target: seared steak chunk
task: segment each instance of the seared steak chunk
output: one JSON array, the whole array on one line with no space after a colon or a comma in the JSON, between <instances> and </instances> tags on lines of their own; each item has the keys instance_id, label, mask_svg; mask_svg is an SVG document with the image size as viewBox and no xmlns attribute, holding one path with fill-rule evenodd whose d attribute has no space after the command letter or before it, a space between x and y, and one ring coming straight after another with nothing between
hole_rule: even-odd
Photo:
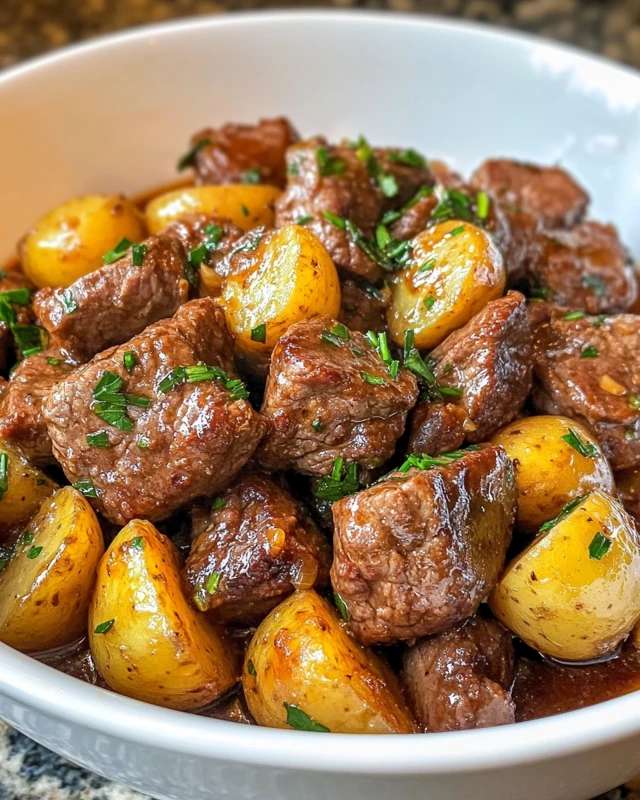
<instances>
[{"instance_id":1,"label":"seared steak chunk","mask_svg":"<svg viewBox=\"0 0 640 800\"><path fill-rule=\"evenodd\" d=\"M72 372L75 366L63 353L57 350L49 350L32 355L20 362L12 374L0 401L0 438L20 446L29 460L38 465L45 465L53 462L51 443L42 411L42 404L54 385Z\"/></svg>"},{"instance_id":2,"label":"seared steak chunk","mask_svg":"<svg viewBox=\"0 0 640 800\"><path fill-rule=\"evenodd\" d=\"M351 628L363 644L393 642L441 632L472 615L497 582L509 546L516 505L516 489L512 464L501 447L489 447L466 453L446 466L429 469L403 467L384 480L356 494L334 503L334 562L330 573L333 586L347 607ZM409 459L407 467L417 460Z\"/></svg>"},{"instance_id":3,"label":"seared steak chunk","mask_svg":"<svg viewBox=\"0 0 640 800\"><path fill-rule=\"evenodd\" d=\"M593 431L615 471L640 465L640 317L629 314L609 318L584 316L578 319L553 318L534 329L534 379L533 401L538 413L563 415L579 420Z\"/></svg>"},{"instance_id":4,"label":"seared steak chunk","mask_svg":"<svg viewBox=\"0 0 640 800\"><path fill-rule=\"evenodd\" d=\"M411 705L417 718L427 732L438 732L487 727L515 722L515 707L510 690L515 674L514 654L511 636L497 621L475 616L462 625L431 638L423 639L405 653L402 679Z\"/></svg>"},{"instance_id":5,"label":"seared steak chunk","mask_svg":"<svg viewBox=\"0 0 640 800\"><path fill-rule=\"evenodd\" d=\"M638 292L637 278L628 254L619 239L615 227L594 222L586 222L568 231L558 230L538 235L539 250L529 263L528 280L532 287L543 293L555 304L572 309L583 310L591 314L624 312L630 309L636 301Z\"/></svg>"},{"instance_id":6,"label":"seared steak chunk","mask_svg":"<svg viewBox=\"0 0 640 800\"><path fill-rule=\"evenodd\" d=\"M255 125L228 123L217 129L209 128L197 132L191 139L192 146L197 148L194 160L198 184L263 183L283 187L286 181L285 164L285 150L298 139L298 135L287 118L262 119Z\"/></svg>"},{"instance_id":7,"label":"seared steak chunk","mask_svg":"<svg viewBox=\"0 0 640 800\"><path fill-rule=\"evenodd\" d=\"M257 459L266 469L279 470L291 467L310 475L329 475L337 458L367 468L375 468L385 463L393 454L397 439L403 434L407 413L416 401L418 391L414 375L400 367L394 379L392 367L384 363L378 352L362 334L354 332L325 315L293 324L276 345L271 358L271 367L265 391L262 413L270 423L269 430L258 452Z\"/></svg>"},{"instance_id":8,"label":"seared steak chunk","mask_svg":"<svg viewBox=\"0 0 640 800\"><path fill-rule=\"evenodd\" d=\"M371 330L377 332L386 330L386 311L389 293L386 289L379 291L368 283L344 278L341 282L341 304L339 320L350 330L366 333Z\"/></svg>"},{"instance_id":9,"label":"seared steak chunk","mask_svg":"<svg viewBox=\"0 0 640 800\"><path fill-rule=\"evenodd\" d=\"M538 218L543 227L550 228L570 227L579 223L585 215L589 201L589 196L566 171L557 167L543 167L507 159L488 159L476 170L471 179L474 186L489 193L508 209L525 212Z\"/></svg>"},{"instance_id":10,"label":"seared steak chunk","mask_svg":"<svg viewBox=\"0 0 640 800\"><path fill-rule=\"evenodd\" d=\"M211 618L221 622L233 621L250 624L257 621L295 589L327 584L330 564L330 547L312 521L288 492L262 473L250 472L244 475L214 501L206 527L195 540L183 574L186 593L196 607L210 613Z\"/></svg>"},{"instance_id":11,"label":"seared steak chunk","mask_svg":"<svg viewBox=\"0 0 640 800\"><path fill-rule=\"evenodd\" d=\"M409 452L434 455L459 447L465 438L471 442L484 442L517 415L530 391L532 378L532 346L525 300L518 292L509 292L505 297L492 301L464 327L453 333L430 354L437 362L433 375L441 386L461 391L460 400L446 404L420 401L413 416L409 446Z\"/></svg>"},{"instance_id":12,"label":"seared steak chunk","mask_svg":"<svg viewBox=\"0 0 640 800\"><path fill-rule=\"evenodd\" d=\"M52 345L63 348L81 360L89 359L106 348L126 341L152 323L172 315L188 298L188 283L185 277L186 255L181 243L170 237L151 237L141 244L133 246L118 260L80 278L67 288L43 288L34 295L34 309L41 323L50 335Z\"/></svg>"},{"instance_id":13,"label":"seared steak chunk","mask_svg":"<svg viewBox=\"0 0 640 800\"><path fill-rule=\"evenodd\" d=\"M199 495L210 495L227 486L251 456L265 429L265 423L249 404L243 386L236 378L232 356L233 348L221 308L209 297L183 305L173 318L156 323L125 344L106 351L56 385L44 404L44 413L54 452L70 482L89 482L96 507L111 521L121 525L134 518L162 520Z\"/></svg>"}]
</instances>

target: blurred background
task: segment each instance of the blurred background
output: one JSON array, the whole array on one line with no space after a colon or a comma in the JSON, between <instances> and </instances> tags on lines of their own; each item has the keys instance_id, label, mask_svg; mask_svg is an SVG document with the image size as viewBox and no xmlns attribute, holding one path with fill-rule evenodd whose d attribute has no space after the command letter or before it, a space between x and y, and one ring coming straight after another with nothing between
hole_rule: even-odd
<instances>
[{"instance_id":1,"label":"blurred background","mask_svg":"<svg viewBox=\"0 0 640 800\"><path fill-rule=\"evenodd\" d=\"M436 14L471 19L505 27L515 28L571 43L585 49L601 53L610 58L640 67L640 0L314 0L179 0L0 0L0 68L9 66L21 60L67 44L108 32L142 24L186 16L269 8L325 6L348 8L357 7L395 11Z\"/></svg>"}]
</instances>

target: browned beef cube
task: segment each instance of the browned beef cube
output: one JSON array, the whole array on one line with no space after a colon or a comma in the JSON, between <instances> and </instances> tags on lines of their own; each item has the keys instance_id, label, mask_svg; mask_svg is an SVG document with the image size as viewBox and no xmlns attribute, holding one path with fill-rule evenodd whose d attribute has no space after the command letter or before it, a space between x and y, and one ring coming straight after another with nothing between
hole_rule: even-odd
<instances>
[{"instance_id":1,"label":"browned beef cube","mask_svg":"<svg viewBox=\"0 0 640 800\"><path fill-rule=\"evenodd\" d=\"M273 351L262 411L271 425L256 457L265 468L275 470L292 467L308 475L329 475L337 458L368 468L381 467L393 454L396 442L404 430L407 413L415 403L418 392L415 377L402 367L394 379L377 351L361 333L350 331L326 315L293 324L279 341Z\"/></svg>"},{"instance_id":2,"label":"browned beef cube","mask_svg":"<svg viewBox=\"0 0 640 800\"><path fill-rule=\"evenodd\" d=\"M566 171L557 167L543 167L506 159L488 159L476 170L471 180L475 187L487 192L507 208L528 213L539 219L543 227L552 228L570 227L579 223L585 215L589 201L589 196Z\"/></svg>"},{"instance_id":3,"label":"browned beef cube","mask_svg":"<svg viewBox=\"0 0 640 800\"><path fill-rule=\"evenodd\" d=\"M346 146L329 146L322 138L301 143L290 148L287 153L289 179L285 192L276 204L276 224L280 225L305 220L304 224L318 236L327 249L337 267L373 282L381 278L384 273L344 224L347 219L367 238L371 239L385 209L401 205L422 186L434 182L430 172L426 166L409 167L394 161L399 151L366 149ZM376 174L372 174L370 157L374 159Z\"/></svg>"},{"instance_id":4,"label":"browned beef cube","mask_svg":"<svg viewBox=\"0 0 640 800\"><path fill-rule=\"evenodd\" d=\"M42 411L42 403L56 384L72 372L75 367L59 350L49 350L28 357L21 362L13 372L0 401L0 438L20 446L29 460L38 465L45 465L53 462L51 443Z\"/></svg>"},{"instance_id":5,"label":"browned beef cube","mask_svg":"<svg viewBox=\"0 0 640 800\"><path fill-rule=\"evenodd\" d=\"M630 309L637 299L638 287L635 271L627 252L621 243L615 227L594 222L586 222L568 231L558 230L539 235L539 248L535 257L529 261L528 280L532 286L557 305L586 312L592 314L625 312Z\"/></svg>"},{"instance_id":6,"label":"browned beef cube","mask_svg":"<svg viewBox=\"0 0 640 800\"><path fill-rule=\"evenodd\" d=\"M228 123L216 129L208 128L197 132L191 139L192 146L197 148L194 159L198 184L254 183L263 183L283 187L286 181L285 162L285 150L298 139L298 134L286 118L262 119L255 125Z\"/></svg>"},{"instance_id":7,"label":"browned beef cube","mask_svg":"<svg viewBox=\"0 0 640 800\"><path fill-rule=\"evenodd\" d=\"M514 654L511 635L494 620L474 617L462 625L431 638L423 639L405 653L402 678L409 700L418 720L427 732L439 732L496 726L515 722L515 707L510 690L515 674Z\"/></svg>"},{"instance_id":8,"label":"browned beef cube","mask_svg":"<svg viewBox=\"0 0 640 800\"><path fill-rule=\"evenodd\" d=\"M593 430L613 468L617 470L640 466L640 316L627 314L609 318L585 316L579 319L553 318L534 329L534 404L539 413L564 415L576 419Z\"/></svg>"},{"instance_id":9,"label":"browned beef cube","mask_svg":"<svg viewBox=\"0 0 640 800\"><path fill-rule=\"evenodd\" d=\"M409 452L434 455L456 448L466 439L470 442L483 442L517 416L531 388L532 376L532 345L525 300L518 292L509 292L505 297L492 301L465 326L447 337L430 355L438 362L434 370L435 379L443 387L462 393L456 404L445 394L446 404L424 401L419 403L413 416L409 446Z\"/></svg>"},{"instance_id":10,"label":"browned beef cube","mask_svg":"<svg viewBox=\"0 0 640 800\"><path fill-rule=\"evenodd\" d=\"M71 482L88 482L96 495L95 506L110 520L121 525L136 517L159 521L199 495L211 495L228 485L252 454L265 429L265 423L243 396L243 386L236 378L232 356L233 348L221 308L209 297L183 305L173 318L156 323L127 343L103 352L53 388L44 405L44 413L55 456Z\"/></svg>"},{"instance_id":11,"label":"browned beef cube","mask_svg":"<svg viewBox=\"0 0 640 800\"><path fill-rule=\"evenodd\" d=\"M151 237L141 244L128 249L122 258L80 278L66 289L43 288L34 295L34 309L42 325L50 334L52 344L66 350L82 361L88 359L106 348L126 341L152 323L171 316L188 297L188 283L185 277L186 255L181 243L170 237Z\"/></svg>"},{"instance_id":12,"label":"browned beef cube","mask_svg":"<svg viewBox=\"0 0 640 800\"><path fill-rule=\"evenodd\" d=\"M4 316L8 316L8 321L0 320L0 370L7 370L15 360L17 348L8 322L10 321L17 325L31 325L34 321L34 315L32 310L30 294L34 288L30 280L22 273L16 270L0 270L0 300L4 300L4 305L8 304L9 309Z\"/></svg>"},{"instance_id":13,"label":"browned beef cube","mask_svg":"<svg viewBox=\"0 0 640 800\"><path fill-rule=\"evenodd\" d=\"M495 585L503 568L514 520L517 494L512 464L501 447L485 447L436 468L401 468L386 479L333 504L334 532L334 560L331 571L332 585L347 607L351 628L363 644L393 642L441 632L471 616ZM419 466L429 465L423 458Z\"/></svg>"},{"instance_id":14,"label":"browned beef cube","mask_svg":"<svg viewBox=\"0 0 640 800\"><path fill-rule=\"evenodd\" d=\"M330 564L329 544L292 496L267 476L258 472L249 472L241 477L214 501L205 529L195 539L183 574L186 594L198 609L209 612L212 619L221 622L255 623L296 588L327 585Z\"/></svg>"},{"instance_id":15,"label":"browned beef cube","mask_svg":"<svg viewBox=\"0 0 640 800\"><path fill-rule=\"evenodd\" d=\"M351 330L363 333L370 331L378 332L386 330L386 309L389 299L389 293L387 289L378 290L370 284L348 278L341 280L341 305L339 319Z\"/></svg>"}]
</instances>

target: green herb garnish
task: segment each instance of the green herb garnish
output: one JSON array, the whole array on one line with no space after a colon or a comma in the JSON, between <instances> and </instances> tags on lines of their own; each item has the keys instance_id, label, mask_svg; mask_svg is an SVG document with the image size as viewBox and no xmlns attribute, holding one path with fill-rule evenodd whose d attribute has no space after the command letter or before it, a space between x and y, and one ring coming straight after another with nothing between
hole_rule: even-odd
<instances>
[{"instance_id":1,"label":"green herb garnish","mask_svg":"<svg viewBox=\"0 0 640 800\"><path fill-rule=\"evenodd\" d=\"M137 447L142 450L149 449L150 445L150 440L145 436L140 436L137 441Z\"/></svg>"},{"instance_id":2,"label":"green herb garnish","mask_svg":"<svg viewBox=\"0 0 640 800\"><path fill-rule=\"evenodd\" d=\"M360 371L360 375L363 380L367 383L373 385L386 385L385 379L371 375L370 373L364 371Z\"/></svg>"},{"instance_id":3,"label":"green herb garnish","mask_svg":"<svg viewBox=\"0 0 640 800\"><path fill-rule=\"evenodd\" d=\"M221 574L217 572L213 572L207 579L205 584L205 588L208 594L214 594L218 591L220 583L221 578Z\"/></svg>"},{"instance_id":4,"label":"green herb garnish","mask_svg":"<svg viewBox=\"0 0 640 800\"><path fill-rule=\"evenodd\" d=\"M584 359L595 358L599 356L599 352L595 346L589 345L583 349L581 353L580 358Z\"/></svg>"},{"instance_id":5,"label":"green herb garnish","mask_svg":"<svg viewBox=\"0 0 640 800\"><path fill-rule=\"evenodd\" d=\"M349 618L348 610L342 598L339 593L333 591L333 596L335 604L342 618L346 622L348 622Z\"/></svg>"},{"instance_id":6,"label":"green herb garnish","mask_svg":"<svg viewBox=\"0 0 640 800\"><path fill-rule=\"evenodd\" d=\"M256 676L257 674L255 667L252 660L247 661L247 670L248 674L252 676Z\"/></svg>"},{"instance_id":7,"label":"green herb garnish","mask_svg":"<svg viewBox=\"0 0 640 800\"><path fill-rule=\"evenodd\" d=\"M193 166L199 152L204 148L213 144L212 140L208 138L203 138L196 141L196 142L179 160L177 164L177 170L182 171L188 167Z\"/></svg>"},{"instance_id":8,"label":"green herb garnish","mask_svg":"<svg viewBox=\"0 0 640 800\"><path fill-rule=\"evenodd\" d=\"M53 366L59 366L62 362L62 360L58 358L54 357L47 357L47 364Z\"/></svg>"},{"instance_id":9,"label":"green herb garnish","mask_svg":"<svg viewBox=\"0 0 640 800\"><path fill-rule=\"evenodd\" d=\"M324 732L330 732L328 728L314 720L297 706L284 702L284 707L286 711L286 723L291 727L297 730L303 731Z\"/></svg>"},{"instance_id":10,"label":"green herb garnish","mask_svg":"<svg viewBox=\"0 0 640 800\"><path fill-rule=\"evenodd\" d=\"M326 147L322 146L317 148L316 153L320 174L325 177L335 175L339 175L343 174L346 168L346 162L340 158L331 158L329 155Z\"/></svg>"},{"instance_id":11,"label":"green herb garnish","mask_svg":"<svg viewBox=\"0 0 640 800\"><path fill-rule=\"evenodd\" d=\"M136 360L135 355L130 351L126 351L123 356L123 365L128 372L132 371L136 364Z\"/></svg>"},{"instance_id":12,"label":"green herb garnish","mask_svg":"<svg viewBox=\"0 0 640 800\"><path fill-rule=\"evenodd\" d=\"M99 624L94 630L94 634L106 634L112 627L114 625L115 619L111 619Z\"/></svg>"},{"instance_id":13,"label":"green herb garnish","mask_svg":"<svg viewBox=\"0 0 640 800\"><path fill-rule=\"evenodd\" d=\"M605 536L601 532L597 532L589 545L589 558L595 560L601 560L604 555L608 552L612 544L612 539Z\"/></svg>"},{"instance_id":14,"label":"green herb garnish","mask_svg":"<svg viewBox=\"0 0 640 800\"><path fill-rule=\"evenodd\" d=\"M629 399L629 405L635 410L640 410L640 397L639 397L635 395L631 395Z\"/></svg>"},{"instance_id":15,"label":"green herb garnish","mask_svg":"<svg viewBox=\"0 0 640 800\"><path fill-rule=\"evenodd\" d=\"M9 303L13 303L19 305L26 305L29 303L30 295L30 290L27 288L18 288L7 290L0 292L0 300Z\"/></svg>"},{"instance_id":16,"label":"green herb garnish","mask_svg":"<svg viewBox=\"0 0 640 800\"><path fill-rule=\"evenodd\" d=\"M42 552L43 550L43 546L33 546L35 547L31 547L27 554L27 558L30 559L34 559L39 556Z\"/></svg>"},{"instance_id":17,"label":"green herb garnish","mask_svg":"<svg viewBox=\"0 0 640 800\"><path fill-rule=\"evenodd\" d=\"M582 283L585 288L591 289L596 296L601 297L605 296L607 293L607 286L603 279L594 275L587 275L582 278Z\"/></svg>"},{"instance_id":18,"label":"green herb garnish","mask_svg":"<svg viewBox=\"0 0 640 800\"><path fill-rule=\"evenodd\" d=\"M30 356L40 352L45 348L44 339L48 342L48 336L43 328L33 325L13 325L11 329L17 345L22 352L24 357Z\"/></svg>"},{"instance_id":19,"label":"green herb garnish","mask_svg":"<svg viewBox=\"0 0 640 800\"><path fill-rule=\"evenodd\" d=\"M259 168L252 168L242 173L242 183L247 184L259 184L262 178L261 171Z\"/></svg>"},{"instance_id":20,"label":"green herb garnish","mask_svg":"<svg viewBox=\"0 0 640 800\"><path fill-rule=\"evenodd\" d=\"M573 429L569 429L569 432L561 437L563 440L584 457L593 458L598 455L598 449L594 444L581 440L579 436Z\"/></svg>"},{"instance_id":21,"label":"green herb garnish","mask_svg":"<svg viewBox=\"0 0 640 800\"><path fill-rule=\"evenodd\" d=\"M464 225L460 225L450 231L449 232L449 236L454 236L458 235L464 231L465 229Z\"/></svg>"},{"instance_id":22,"label":"green herb garnish","mask_svg":"<svg viewBox=\"0 0 640 800\"><path fill-rule=\"evenodd\" d=\"M576 311L566 314L563 318L563 320L568 321L572 321L581 319L585 316L585 312L580 311Z\"/></svg>"},{"instance_id":23,"label":"green herb garnish","mask_svg":"<svg viewBox=\"0 0 640 800\"><path fill-rule=\"evenodd\" d=\"M488 217L490 206L490 200L488 194L483 191L479 191L476 197L476 215L478 219L484 221Z\"/></svg>"},{"instance_id":24,"label":"green herb garnish","mask_svg":"<svg viewBox=\"0 0 640 800\"><path fill-rule=\"evenodd\" d=\"M424 168L428 165L426 159L418 152L412 149L406 149L398 152L391 152L387 154L387 158L392 162L415 168Z\"/></svg>"},{"instance_id":25,"label":"green herb garnish","mask_svg":"<svg viewBox=\"0 0 640 800\"><path fill-rule=\"evenodd\" d=\"M316 419L311 424L311 426L315 431L320 432L324 429L324 425L321 421Z\"/></svg>"},{"instance_id":26,"label":"green herb garnish","mask_svg":"<svg viewBox=\"0 0 640 800\"><path fill-rule=\"evenodd\" d=\"M9 457L6 452L0 452L0 500L2 500L8 489L8 471Z\"/></svg>"},{"instance_id":27,"label":"green herb garnish","mask_svg":"<svg viewBox=\"0 0 640 800\"><path fill-rule=\"evenodd\" d=\"M306 215L299 217L295 222L295 224L300 225L304 225L309 222L313 220L315 218L311 215Z\"/></svg>"},{"instance_id":28,"label":"green herb garnish","mask_svg":"<svg viewBox=\"0 0 640 800\"><path fill-rule=\"evenodd\" d=\"M431 270L435 265L436 265L437 261L434 257L426 262L421 266L418 268L417 272L423 272Z\"/></svg>"},{"instance_id":29,"label":"green herb garnish","mask_svg":"<svg viewBox=\"0 0 640 800\"><path fill-rule=\"evenodd\" d=\"M429 296L424 299L423 303L426 309L429 310L432 308L436 301L436 298L433 296Z\"/></svg>"},{"instance_id":30,"label":"green herb garnish","mask_svg":"<svg viewBox=\"0 0 640 800\"><path fill-rule=\"evenodd\" d=\"M86 440L87 444L91 447L102 448L108 448L112 446L109 440L108 433L104 431L86 435Z\"/></svg>"},{"instance_id":31,"label":"green herb garnish","mask_svg":"<svg viewBox=\"0 0 640 800\"><path fill-rule=\"evenodd\" d=\"M73 484L73 488L80 492L84 497L91 498L97 498L98 496L97 492L93 484L90 480L83 480L85 481L80 481Z\"/></svg>"},{"instance_id":32,"label":"green herb garnish","mask_svg":"<svg viewBox=\"0 0 640 800\"><path fill-rule=\"evenodd\" d=\"M144 548L144 542L143 538L139 536L130 541L130 545L135 548L141 550Z\"/></svg>"},{"instance_id":33,"label":"green herb garnish","mask_svg":"<svg viewBox=\"0 0 640 800\"><path fill-rule=\"evenodd\" d=\"M337 501L358 491L359 487L358 472L358 466L354 463L349 464L345 469L343 457L339 457L335 461L330 475L320 478L314 493L318 499L333 502Z\"/></svg>"},{"instance_id":34,"label":"green herb garnish","mask_svg":"<svg viewBox=\"0 0 640 800\"><path fill-rule=\"evenodd\" d=\"M126 253L133 243L132 241L125 237L111 250L106 253L102 256L103 264L108 265L112 264L121 259Z\"/></svg>"},{"instance_id":35,"label":"green herb garnish","mask_svg":"<svg viewBox=\"0 0 640 800\"><path fill-rule=\"evenodd\" d=\"M583 502L588 495L585 494L566 504L555 518L544 523L539 530L541 532L546 532L550 530L563 520L576 508Z\"/></svg>"},{"instance_id":36,"label":"green herb garnish","mask_svg":"<svg viewBox=\"0 0 640 800\"><path fill-rule=\"evenodd\" d=\"M135 243L132 246L132 265L136 267L141 267L143 264L144 258L148 250L148 245Z\"/></svg>"},{"instance_id":37,"label":"green herb garnish","mask_svg":"<svg viewBox=\"0 0 640 800\"><path fill-rule=\"evenodd\" d=\"M222 510L226 505L227 500L223 497L219 496L213 501L212 505L212 509L215 511Z\"/></svg>"},{"instance_id":38,"label":"green herb garnish","mask_svg":"<svg viewBox=\"0 0 640 800\"><path fill-rule=\"evenodd\" d=\"M254 341L261 343L265 343L266 339L266 324L264 323L257 326L251 330L250 339Z\"/></svg>"},{"instance_id":39,"label":"green herb garnish","mask_svg":"<svg viewBox=\"0 0 640 800\"><path fill-rule=\"evenodd\" d=\"M323 211L322 214L325 219L330 222L337 227L344 230L346 229L346 221L342 218L328 211Z\"/></svg>"}]
</instances>

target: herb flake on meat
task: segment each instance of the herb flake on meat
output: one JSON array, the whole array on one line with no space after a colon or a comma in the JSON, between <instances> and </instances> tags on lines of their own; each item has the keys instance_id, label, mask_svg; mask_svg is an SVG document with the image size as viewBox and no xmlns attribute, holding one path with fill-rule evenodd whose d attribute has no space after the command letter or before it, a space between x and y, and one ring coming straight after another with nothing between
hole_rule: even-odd
<instances>
[{"instance_id":1,"label":"herb flake on meat","mask_svg":"<svg viewBox=\"0 0 640 800\"><path fill-rule=\"evenodd\" d=\"M331 475L320 478L314 493L316 498L330 502L334 502L355 493L359 490L358 467L356 463L351 463L345 468L344 459L340 457L335 460Z\"/></svg>"}]
</instances>

